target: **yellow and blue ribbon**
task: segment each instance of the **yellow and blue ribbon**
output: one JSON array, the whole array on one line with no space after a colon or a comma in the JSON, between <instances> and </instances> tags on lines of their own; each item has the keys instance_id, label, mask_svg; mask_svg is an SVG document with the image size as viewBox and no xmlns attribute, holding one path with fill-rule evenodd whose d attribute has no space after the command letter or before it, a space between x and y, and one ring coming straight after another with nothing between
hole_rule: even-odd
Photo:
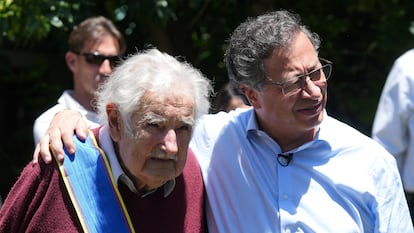
<instances>
[{"instance_id":1,"label":"yellow and blue ribbon","mask_svg":"<svg viewBox=\"0 0 414 233\"><path fill-rule=\"evenodd\" d=\"M74 140L76 147L76 152L73 156L65 150L65 157L63 163L57 162L63 180L79 219L84 232L97 233L106 232L127 233L135 233L133 226L123 200L119 192L113 177L108 160L104 152L100 149L91 130L85 142L80 141L75 135Z\"/></svg>"}]
</instances>

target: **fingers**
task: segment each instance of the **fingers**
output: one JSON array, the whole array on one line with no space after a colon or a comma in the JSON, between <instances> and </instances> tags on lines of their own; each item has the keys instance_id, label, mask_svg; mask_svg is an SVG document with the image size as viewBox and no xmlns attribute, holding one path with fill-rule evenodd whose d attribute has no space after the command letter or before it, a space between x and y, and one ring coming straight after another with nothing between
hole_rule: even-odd
<instances>
[{"instance_id":1,"label":"fingers","mask_svg":"<svg viewBox=\"0 0 414 233\"><path fill-rule=\"evenodd\" d=\"M63 140L65 145L67 146L66 142L74 143L71 141L73 141L72 137L74 133L75 132L78 138L82 140L83 141L85 140L88 134L88 127L86 121L85 121L80 113L76 111L70 110L64 110L57 114L51 124L51 129L53 125L54 126L58 127L61 131L62 139Z\"/></svg>"},{"instance_id":2,"label":"fingers","mask_svg":"<svg viewBox=\"0 0 414 233\"><path fill-rule=\"evenodd\" d=\"M78 137L85 139L87 134L87 127L85 122L83 121L82 116L79 112L71 110L63 110L55 115L51 123L47 133L50 137L50 142L51 148L57 157L58 160L63 157L63 143L65 146L68 153L74 154L76 149L74 143L73 136L74 132L79 133Z\"/></svg>"},{"instance_id":3,"label":"fingers","mask_svg":"<svg viewBox=\"0 0 414 233\"><path fill-rule=\"evenodd\" d=\"M75 132L77 137L82 141L86 141L85 140L88 134L88 128L86 122L81 117L79 113L75 112L69 116L67 116L66 124L59 126L59 131L55 131L52 133L56 133L56 137L53 139L57 139L60 138L64 145L65 145L66 149L70 154L74 154L76 150L73 137L74 132ZM52 144L54 151L57 151L57 147L56 149ZM61 145L56 142L57 146Z\"/></svg>"},{"instance_id":4,"label":"fingers","mask_svg":"<svg viewBox=\"0 0 414 233\"><path fill-rule=\"evenodd\" d=\"M38 162L38 158L40 154L39 155L40 149L40 144L37 144L34 151L33 156L32 163L37 164ZM46 160L45 161L47 164Z\"/></svg>"},{"instance_id":5,"label":"fingers","mask_svg":"<svg viewBox=\"0 0 414 233\"><path fill-rule=\"evenodd\" d=\"M83 141L85 140L88 134L88 129L87 124L84 120L79 112L71 110L63 110L54 116L46 133L41 139L39 145L37 145L33 155L33 162L37 163L39 156L48 164L52 159L52 152L58 161L63 162L64 156L64 151L63 144L69 154L74 154L76 149L73 137L74 132L76 132L78 138Z\"/></svg>"},{"instance_id":6,"label":"fingers","mask_svg":"<svg viewBox=\"0 0 414 233\"><path fill-rule=\"evenodd\" d=\"M49 164L52 160L52 155L49 149L49 137L47 134L43 137L42 137L39 143L36 147L33 157L33 159L37 161L39 157L40 156L45 163Z\"/></svg>"},{"instance_id":7,"label":"fingers","mask_svg":"<svg viewBox=\"0 0 414 233\"><path fill-rule=\"evenodd\" d=\"M79 119L75 127L75 132L77 136L81 141L85 141L86 138L88 134L88 128L86 123L83 119Z\"/></svg>"},{"instance_id":8,"label":"fingers","mask_svg":"<svg viewBox=\"0 0 414 233\"><path fill-rule=\"evenodd\" d=\"M49 129L45 137L42 138L41 145L41 155L43 159L44 157L43 155L47 156L50 155L51 157L50 149L58 161L63 162L64 157L63 142L62 144L61 132L59 128L53 127L54 128L49 128ZM73 139L71 144L70 143L66 144L67 148L73 148L71 149L67 149L69 153L74 153L74 148ZM49 142L46 147L46 139ZM71 138L73 134L72 132L71 136ZM45 151L47 150L48 152Z\"/></svg>"}]
</instances>

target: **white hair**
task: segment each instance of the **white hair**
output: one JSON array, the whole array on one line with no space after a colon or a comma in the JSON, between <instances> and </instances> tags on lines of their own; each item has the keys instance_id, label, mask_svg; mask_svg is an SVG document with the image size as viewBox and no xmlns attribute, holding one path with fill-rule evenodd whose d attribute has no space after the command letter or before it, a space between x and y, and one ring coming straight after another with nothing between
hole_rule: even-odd
<instances>
[{"instance_id":1,"label":"white hair","mask_svg":"<svg viewBox=\"0 0 414 233\"><path fill-rule=\"evenodd\" d=\"M117 106L127 131L132 132L132 116L141 103L141 99L146 92L149 91L156 94L161 95L180 84L180 90L174 90L178 92L185 92L194 97L195 109L195 121L201 116L208 113L210 107L209 98L213 89L209 80L198 70L186 62L181 62L166 53L163 53L156 49L150 49L130 56L119 66L114 71L107 81L98 88L96 105L98 114L101 119L103 124L108 125L108 119L106 109L107 104L111 103Z\"/></svg>"}]
</instances>

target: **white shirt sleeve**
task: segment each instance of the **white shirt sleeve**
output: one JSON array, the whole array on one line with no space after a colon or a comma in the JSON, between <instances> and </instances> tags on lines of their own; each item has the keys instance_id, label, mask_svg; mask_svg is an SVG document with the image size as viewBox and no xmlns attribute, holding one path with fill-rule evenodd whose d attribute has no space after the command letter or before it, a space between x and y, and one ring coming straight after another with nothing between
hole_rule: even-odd
<instances>
[{"instance_id":1,"label":"white shirt sleeve","mask_svg":"<svg viewBox=\"0 0 414 233\"><path fill-rule=\"evenodd\" d=\"M381 144L392 154L396 157L398 165L401 168L405 156L408 149L410 132L409 131L410 118L412 118L412 114L414 103L414 70L412 60L414 57L414 50L410 54L406 54L396 60L388 76L382 92L373 124L372 133L372 138Z\"/></svg>"}]
</instances>

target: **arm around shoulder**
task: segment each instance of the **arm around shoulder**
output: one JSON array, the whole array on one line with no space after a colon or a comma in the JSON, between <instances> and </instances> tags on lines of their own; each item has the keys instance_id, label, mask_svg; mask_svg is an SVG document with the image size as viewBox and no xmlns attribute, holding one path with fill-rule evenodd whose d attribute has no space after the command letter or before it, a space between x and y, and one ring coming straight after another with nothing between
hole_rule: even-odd
<instances>
[{"instance_id":1,"label":"arm around shoulder","mask_svg":"<svg viewBox=\"0 0 414 233\"><path fill-rule=\"evenodd\" d=\"M47 163L51 162L52 155L50 149L55 153L58 160L62 161L64 157L63 144L64 144L68 152L73 154L76 150L73 138L74 133L83 141L86 137L88 133L88 129L86 121L80 113L74 110L64 110L57 113L53 118L48 129L45 134L41 139L39 144L36 149L33 155L33 161L36 162L39 156Z\"/></svg>"}]
</instances>

